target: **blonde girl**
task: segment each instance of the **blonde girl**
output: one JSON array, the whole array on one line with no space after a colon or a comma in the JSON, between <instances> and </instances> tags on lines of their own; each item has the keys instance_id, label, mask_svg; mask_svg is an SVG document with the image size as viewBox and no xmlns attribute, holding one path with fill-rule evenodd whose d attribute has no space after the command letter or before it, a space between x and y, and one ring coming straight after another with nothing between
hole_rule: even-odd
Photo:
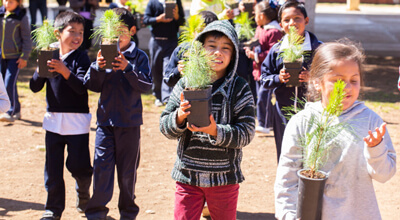
<instances>
[{"instance_id":1,"label":"blonde girl","mask_svg":"<svg viewBox=\"0 0 400 220\"><path fill-rule=\"evenodd\" d=\"M302 168L302 149L299 144L299 138L305 134L311 114L319 116L324 108L328 103L328 98L336 81L341 80L346 83L345 91L346 95L343 101L343 113L338 117L338 121L346 121L353 128L353 132L343 130L337 138L343 139L341 148L331 148L328 161L320 168L329 174L326 184L323 197L322 219L381 219L373 185L372 179L382 183L387 181L396 173L396 154L389 135L386 129L386 125L378 115L358 100L362 79L362 64L364 57L360 49L350 42L323 43L317 50L311 64L309 94L317 100L316 102L308 102L304 110L292 117L287 126L284 135L280 160L277 171L275 186L275 196L276 218L281 219L296 219L297 187L298 178L295 172Z\"/></svg>"}]
</instances>

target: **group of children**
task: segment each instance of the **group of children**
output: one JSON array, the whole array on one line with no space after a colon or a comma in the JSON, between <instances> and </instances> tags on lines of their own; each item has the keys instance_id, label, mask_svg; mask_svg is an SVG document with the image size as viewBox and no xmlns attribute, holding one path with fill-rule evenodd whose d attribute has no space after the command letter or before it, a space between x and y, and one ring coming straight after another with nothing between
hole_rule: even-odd
<instances>
[{"instance_id":1,"label":"group of children","mask_svg":"<svg viewBox=\"0 0 400 220\"><path fill-rule=\"evenodd\" d=\"M256 35L260 42L260 50L245 49L247 57L254 59L254 76L260 88L260 96L274 93L276 100L272 121L279 162L275 185L276 217L280 219L296 219L297 181L296 171L301 168L302 149L298 148L301 136L305 131L310 114L318 115L329 102L329 96L336 81L341 80L346 83L342 114L338 118L348 120L355 132L344 134L350 138L340 152L334 152L327 165L320 168L329 174L323 202L323 219L366 218L380 219L380 215L371 179L384 182L391 178L396 170L396 155L385 124L380 117L362 103L357 101L362 80L362 67L363 55L360 49L348 42L322 43L311 33L304 30L309 20L303 4L293 0L289 0L280 7L276 17L270 14L271 2L259 2L255 8L255 18L258 26ZM47 111L43 121L43 127L46 131L45 185L48 195L42 219L60 219L65 206L65 188L63 178L64 149L66 144L68 153L66 166L76 180L77 210L85 213L88 219L105 219L109 210L106 206L112 197L114 185L114 171L116 166L120 193L118 205L121 219L136 219L140 209L135 202L136 173L140 158L140 126L143 122L141 95L152 88L155 76L150 73L149 57L130 39L136 32L136 18L125 8L114 9L124 24L119 28L123 31L119 38L119 56L115 58L112 69L104 69L106 61L99 50L95 61L91 62L86 52L78 50L84 38L84 18L75 12L63 12L56 17L54 24L60 50L60 59L48 60L48 67L59 74L53 78L42 78L36 70L30 82L32 92L38 92L46 86ZM183 92L186 86L186 76L181 77L183 67L180 58L174 57L169 79L173 79L173 88L160 119L160 129L162 134L169 138L178 140L177 157L171 176L176 182L174 217L178 219L199 219L205 202L213 219L235 219L240 184L244 179L241 168L242 148L249 144L254 136L256 127L254 98L248 83L237 75L237 66L240 61L238 36L230 21L207 17L212 20L196 38L214 58L211 66L214 71L212 86L212 104L209 126L197 127L188 123L190 103L184 99ZM286 35L277 43L282 34L280 28L287 34L290 26L295 26L298 33L305 37L303 48L309 52L303 63L304 68L299 77L304 86L297 88L285 86L291 76L285 70L279 55L287 45ZM16 51L6 53L3 42L1 47L2 57L1 68L3 78L9 77L11 71L16 69L15 80L19 69L26 66L25 47L17 47ZM91 165L88 146L91 115L89 111L87 89L100 93L97 112L97 123L93 169ZM143 22L162 27L173 21L171 28L179 27L182 16L180 7L175 8L173 19L166 19L158 4L152 17L150 8ZM160 56L157 62L164 62L166 50L171 54L175 48L166 48L161 45L169 42L175 45L177 38L154 30L151 42L161 46L150 53L152 57ZM304 109L287 121L284 117L284 107L293 105L296 99L306 97L306 84L309 92L316 94L314 102L307 103ZM18 0L5 0L4 15L1 20L6 26L12 19L23 23L24 17L20 18L17 13L20 8L10 7L8 3ZM13 105L12 97L0 81L0 111L8 110L9 101ZM13 106L9 117L14 117L19 109ZM93 194L88 193L93 174ZM160 1L149 1L156 6Z\"/></svg>"}]
</instances>

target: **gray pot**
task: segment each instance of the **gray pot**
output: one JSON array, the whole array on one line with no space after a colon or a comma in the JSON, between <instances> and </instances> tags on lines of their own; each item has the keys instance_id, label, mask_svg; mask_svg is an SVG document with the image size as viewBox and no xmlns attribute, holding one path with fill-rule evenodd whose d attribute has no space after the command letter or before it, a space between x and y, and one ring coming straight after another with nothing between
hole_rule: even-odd
<instances>
[{"instance_id":1,"label":"gray pot","mask_svg":"<svg viewBox=\"0 0 400 220\"><path fill-rule=\"evenodd\" d=\"M326 181L328 177L327 173L321 171L317 171L325 175L325 179L314 179L308 178L302 175L301 176L301 172L307 169L302 169L297 172L298 178L299 176L298 189L297 214L297 218L304 220L321 220L322 210L323 195Z\"/></svg>"},{"instance_id":2,"label":"gray pot","mask_svg":"<svg viewBox=\"0 0 400 220\"><path fill-rule=\"evenodd\" d=\"M47 65L47 61L53 59L59 59L59 49L54 48L54 49L49 51L43 50L39 51L38 56L38 64L39 70L38 75L43 78L52 78L58 75L58 73L56 72L50 72L49 69L50 69Z\"/></svg>"},{"instance_id":3,"label":"gray pot","mask_svg":"<svg viewBox=\"0 0 400 220\"><path fill-rule=\"evenodd\" d=\"M115 57L118 57L119 55L119 42L115 42L117 43L107 44L101 44L101 53L103 57L104 57L106 61L106 66L103 68L106 69L112 69L113 67L112 62L115 62Z\"/></svg>"},{"instance_id":4,"label":"gray pot","mask_svg":"<svg viewBox=\"0 0 400 220\"><path fill-rule=\"evenodd\" d=\"M208 89L196 90L186 90L186 88L183 92L185 101L186 100L190 102L191 107L187 110L191 112L190 113L187 118L188 121L190 125L194 125L197 127L205 127L209 125L210 123L209 116L210 118L211 111L212 93L211 95L212 90L212 86L210 86L206 88Z\"/></svg>"},{"instance_id":5,"label":"gray pot","mask_svg":"<svg viewBox=\"0 0 400 220\"><path fill-rule=\"evenodd\" d=\"M166 2L165 5L165 17L166 19L173 18L174 18L173 13L173 9L175 8L176 4L176 2Z\"/></svg>"}]
</instances>

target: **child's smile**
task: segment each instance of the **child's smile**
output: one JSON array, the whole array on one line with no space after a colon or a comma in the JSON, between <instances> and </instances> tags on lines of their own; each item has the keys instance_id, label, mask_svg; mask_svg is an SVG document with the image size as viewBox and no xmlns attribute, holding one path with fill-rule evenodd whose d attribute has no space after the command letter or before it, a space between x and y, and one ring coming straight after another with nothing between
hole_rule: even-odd
<instances>
[{"instance_id":1,"label":"child's smile","mask_svg":"<svg viewBox=\"0 0 400 220\"><path fill-rule=\"evenodd\" d=\"M83 35L84 29L83 24L79 23L70 23L60 32L58 37L61 41L60 46L61 52L62 54L66 54L71 51L79 48L83 41Z\"/></svg>"},{"instance_id":2,"label":"child's smile","mask_svg":"<svg viewBox=\"0 0 400 220\"><path fill-rule=\"evenodd\" d=\"M230 63L234 49L234 47L231 41L228 37L224 36L218 38L211 36L210 36L205 39L204 43L204 47L211 55L215 56L213 60L213 69L216 73L217 77L217 79L221 78L226 75L226 70Z\"/></svg>"},{"instance_id":3,"label":"child's smile","mask_svg":"<svg viewBox=\"0 0 400 220\"><path fill-rule=\"evenodd\" d=\"M291 7L283 10L281 19L280 24L285 33L289 33L289 27L291 26L295 26L298 31L298 34L304 36L305 27L308 23L309 19L308 16L306 19L299 9L294 8L296 7Z\"/></svg>"}]
</instances>

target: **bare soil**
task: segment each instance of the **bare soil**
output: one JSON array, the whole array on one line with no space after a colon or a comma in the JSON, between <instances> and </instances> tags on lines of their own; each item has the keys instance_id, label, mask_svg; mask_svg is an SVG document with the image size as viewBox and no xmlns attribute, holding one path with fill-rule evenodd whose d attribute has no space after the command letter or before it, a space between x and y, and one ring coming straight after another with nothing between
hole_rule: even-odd
<instances>
[{"instance_id":1,"label":"bare soil","mask_svg":"<svg viewBox=\"0 0 400 220\"><path fill-rule=\"evenodd\" d=\"M46 198L43 173L45 160L44 141L45 132L41 127L46 105L44 92L33 94L29 89L28 82L35 68L33 59L20 74L18 83L22 108L22 119L12 123L0 123L0 219L40 219L43 212ZM141 129L142 133L141 144L141 158L136 187L137 204L141 207L138 219L173 219L174 196L175 184L170 175L176 155L176 140L168 140L159 132L159 117L163 108L157 108L152 105L153 99L144 101L148 104L143 113L144 123ZM251 144L244 148L242 168L246 180L240 185L240 193L237 211L237 218L254 220L261 219L274 219L274 198L273 187L276 170L276 154L273 133L267 135L263 134L257 134ZM379 114L388 124L388 128L396 151L400 153L400 112L399 93L397 89L398 69L399 62L392 57L371 57L367 59L365 82L362 99L368 101L381 101L383 105L367 104ZM383 219L400 219L400 171L391 180L384 184L374 182L376 192ZM66 187L66 208L61 219L84 219L84 215L77 213L75 206L75 188L74 181L69 172L65 169L64 175ZM93 115L90 137L90 149L93 160L97 100L98 94L90 94L90 110ZM110 209L108 219L119 219L117 205L119 190L115 181L113 198L108 205Z\"/></svg>"}]
</instances>

